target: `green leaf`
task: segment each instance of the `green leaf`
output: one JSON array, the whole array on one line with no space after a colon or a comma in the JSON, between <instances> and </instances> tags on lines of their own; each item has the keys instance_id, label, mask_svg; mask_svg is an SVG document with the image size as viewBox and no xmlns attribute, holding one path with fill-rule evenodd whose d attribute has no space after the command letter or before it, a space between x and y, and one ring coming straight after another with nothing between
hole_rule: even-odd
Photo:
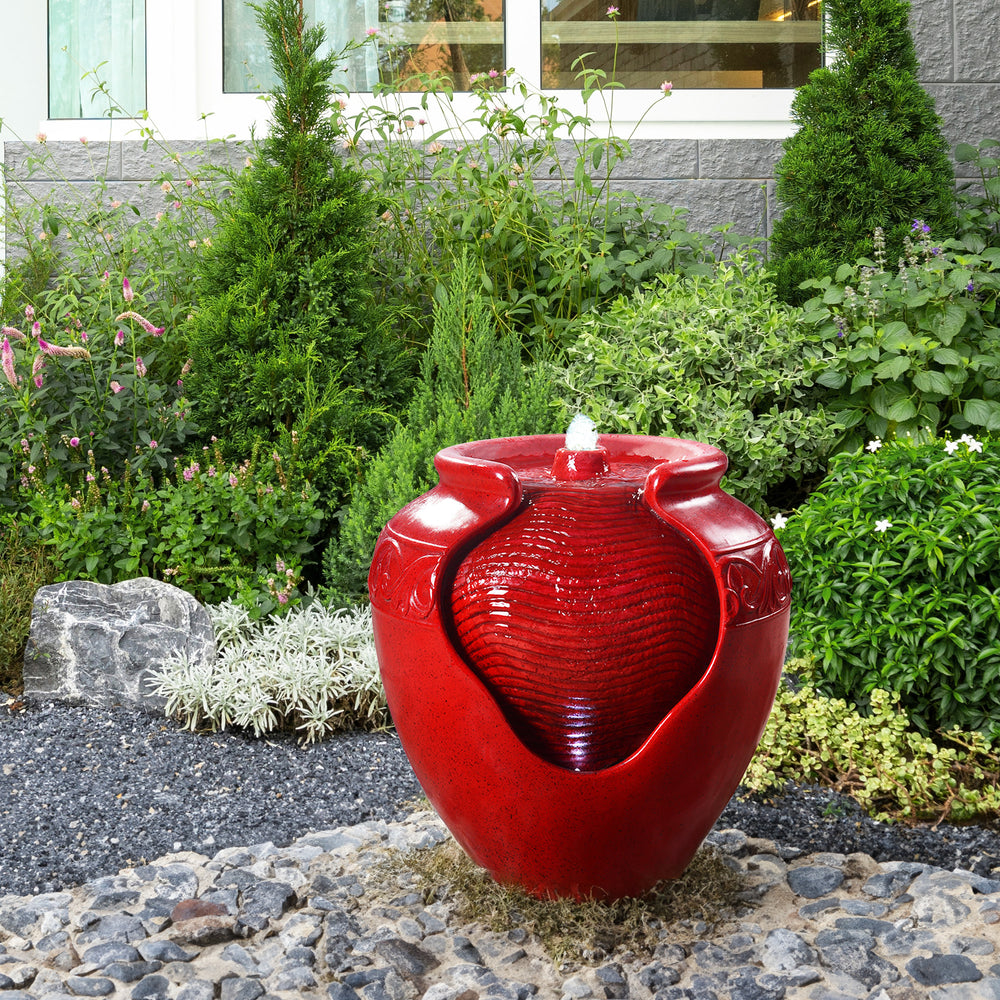
<instances>
[{"instance_id":1,"label":"green leaf","mask_svg":"<svg viewBox=\"0 0 1000 1000\"><path fill-rule=\"evenodd\" d=\"M972 425L985 428L991 431L1000 429L1000 402L990 400L970 399L965 402L962 412L965 419Z\"/></svg>"},{"instance_id":2,"label":"green leaf","mask_svg":"<svg viewBox=\"0 0 1000 1000\"><path fill-rule=\"evenodd\" d=\"M905 398L897 401L890 406L887 415L888 419L900 423L910 420L917 415L917 408L911 399Z\"/></svg>"},{"instance_id":3,"label":"green leaf","mask_svg":"<svg viewBox=\"0 0 1000 1000\"><path fill-rule=\"evenodd\" d=\"M911 359L905 355L897 355L876 366L873 371L873 375L876 379L885 380L894 380L911 368Z\"/></svg>"},{"instance_id":4,"label":"green leaf","mask_svg":"<svg viewBox=\"0 0 1000 1000\"><path fill-rule=\"evenodd\" d=\"M829 370L820 374L816 379L816 383L825 387L833 389L839 389L843 387L847 380L846 374L835 370Z\"/></svg>"}]
</instances>

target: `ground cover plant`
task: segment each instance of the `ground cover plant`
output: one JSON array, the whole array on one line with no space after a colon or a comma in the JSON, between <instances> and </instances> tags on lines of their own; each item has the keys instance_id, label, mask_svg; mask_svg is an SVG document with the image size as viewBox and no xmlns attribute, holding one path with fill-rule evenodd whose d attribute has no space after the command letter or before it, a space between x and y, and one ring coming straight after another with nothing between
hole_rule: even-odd
<instances>
[{"instance_id":1,"label":"ground cover plant","mask_svg":"<svg viewBox=\"0 0 1000 1000\"><path fill-rule=\"evenodd\" d=\"M210 609L218 648L216 663L190 663L184 658L165 665L153 679L158 693L166 698L165 712L182 720L186 728L216 730L234 727L252 730L256 736L282 729L293 730L305 745L343 729L384 729L391 724L379 676L373 641L370 610L332 611L316 603L255 622L245 608L228 600Z\"/></svg>"},{"instance_id":2,"label":"ground cover plant","mask_svg":"<svg viewBox=\"0 0 1000 1000\"><path fill-rule=\"evenodd\" d=\"M1000 539L995 516L1000 500L1000 467L994 440L960 439L882 442L872 441L866 454L837 456L825 481L778 531L795 583L790 644L795 653L816 658L815 684L824 692L865 707L876 688L897 694L912 723L926 734L953 727L1000 735L1000 711L995 694L1000 673L1000 596L996 593Z\"/></svg>"},{"instance_id":3,"label":"ground cover plant","mask_svg":"<svg viewBox=\"0 0 1000 1000\"><path fill-rule=\"evenodd\" d=\"M553 369L568 411L581 410L594 420L600 432L664 435L702 440L720 447L730 459L724 487L753 508L767 510L772 494L795 493L822 469L837 432L825 411L819 381L828 364L820 342L803 324L801 311L777 301L768 278L752 257L734 257L704 276L664 275L629 297L622 296L603 311L587 317L574 327L575 339L567 348L565 363Z\"/></svg>"},{"instance_id":4,"label":"ground cover plant","mask_svg":"<svg viewBox=\"0 0 1000 1000\"><path fill-rule=\"evenodd\" d=\"M837 57L831 67L815 70L793 98L792 118L798 128L784 143L784 154L776 168L777 198L783 210L768 242L778 293L788 301L800 301L799 282L832 273L840 265L872 254L872 231L882 227L891 265L903 255L903 239L913 218L926 220L940 240L955 234L954 174L933 101L917 80L917 56L908 26L909 3L904 0L826 0L824 11L826 44Z\"/></svg>"}]
</instances>

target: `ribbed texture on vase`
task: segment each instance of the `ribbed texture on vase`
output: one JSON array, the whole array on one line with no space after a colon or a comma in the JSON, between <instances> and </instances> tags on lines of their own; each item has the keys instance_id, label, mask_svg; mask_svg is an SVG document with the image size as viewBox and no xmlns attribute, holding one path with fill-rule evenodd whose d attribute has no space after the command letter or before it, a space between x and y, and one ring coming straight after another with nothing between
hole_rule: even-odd
<instances>
[{"instance_id":1,"label":"ribbed texture on vase","mask_svg":"<svg viewBox=\"0 0 1000 1000\"><path fill-rule=\"evenodd\" d=\"M452 591L452 614L459 642L467 658L487 684L522 741L544 759L570 769L592 771L616 764L635 752L665 715L696 683L708 666L719 632L719 598L708 563L687 538L655 517L628 489L525 489L528 504L515 518L477 546L458 567Z\"/></svg>"}]
</instances>

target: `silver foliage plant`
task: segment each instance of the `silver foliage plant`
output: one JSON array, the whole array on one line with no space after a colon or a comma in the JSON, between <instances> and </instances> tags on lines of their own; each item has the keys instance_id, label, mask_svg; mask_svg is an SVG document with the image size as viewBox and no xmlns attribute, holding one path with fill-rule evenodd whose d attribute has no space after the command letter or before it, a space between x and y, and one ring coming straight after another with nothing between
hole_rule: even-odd
<instances>
[{"instance_id":1,"label":"silver foliage plant","mask_svg":"<svg viewBox=\"0 0 1000 1000\"><path fill-rule=\"evenodd\" d=\"M243 608L229 601L209 608L216 636L217 658L214 663L190 663L185 656L166 663L153 677L157 693L166 698L165 713L182 720L187 729L223 730L229 727L252 729L256 736L281 729L294 729L305 746L335 731L351 729L386 729L391 723L376 662L370 609L331 610L317 603L254 623Z\"/></svg>"}]
</instances>

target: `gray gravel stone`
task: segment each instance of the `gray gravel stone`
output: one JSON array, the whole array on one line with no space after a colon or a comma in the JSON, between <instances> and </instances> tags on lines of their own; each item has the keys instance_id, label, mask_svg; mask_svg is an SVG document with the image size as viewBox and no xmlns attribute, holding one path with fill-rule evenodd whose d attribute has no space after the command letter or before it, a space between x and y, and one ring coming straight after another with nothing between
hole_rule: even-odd
<instances>
[{"instance_id":1,"label":"gray gravel stone","mask_svg":"<svg viewBox=\"0 0 1000 1000\"><path fill-rule=\"evenodd\" d=\"M906 970L920 985L935 986L950 983L978 982L983 977L981 972L968 956L953 954L936 954L929 957L916 957L906 964Z\"/></svg>"},{"instance_id":2,"label":"gray gravel stone","mask_svg":"<svg viewBox=\"0 0 1000 1000\"><path fill-rule=\"evenodd\" d=\"M839 887L844 879L844 874L840 869L827 865L811 865L794 868L787 872L787 881L793 892L800 896L811 899L815 899L827 895Z\"/></svg>"}]
</instances>

